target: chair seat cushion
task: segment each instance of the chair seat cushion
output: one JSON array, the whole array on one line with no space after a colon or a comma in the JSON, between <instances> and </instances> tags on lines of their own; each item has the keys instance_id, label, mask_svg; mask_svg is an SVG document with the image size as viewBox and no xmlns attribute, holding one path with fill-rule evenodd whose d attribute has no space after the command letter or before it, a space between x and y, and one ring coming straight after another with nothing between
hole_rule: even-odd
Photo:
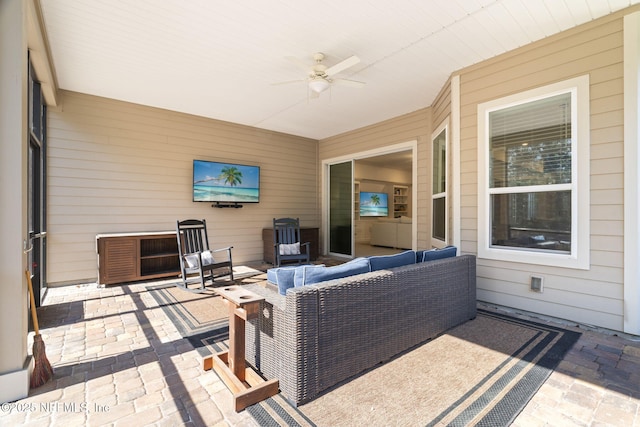
<instances>
[{"instance_id":1,"label":"chair seat cushion","mask_svg":"<svg viewBox=\"0 0 640 427\"><path fill-rule=\"evenodd\" d=\"M300 254L300 242L295 242L297 243L289 244L279 244L279 254L282 255L296 255Z\"/></svg>"}]
</instances>

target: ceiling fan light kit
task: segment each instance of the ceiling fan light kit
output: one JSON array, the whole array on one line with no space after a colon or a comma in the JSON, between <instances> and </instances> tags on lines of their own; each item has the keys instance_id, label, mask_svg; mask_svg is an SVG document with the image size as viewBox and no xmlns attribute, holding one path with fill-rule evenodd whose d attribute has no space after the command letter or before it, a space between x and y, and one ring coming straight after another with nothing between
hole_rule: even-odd
<instances>
[{"instance_id":1,"label":"ceiling fan light kit","mask_svg":"<svg viewBox=\"0 0 640 427\"><path fill-rule=\"evenodd\" d=\"M330 84L330 82L321 77L319 78L314 78L309 81L308 86L309 84L309 89L319 94L329 88Z\"/></svg>"}]
</instances>

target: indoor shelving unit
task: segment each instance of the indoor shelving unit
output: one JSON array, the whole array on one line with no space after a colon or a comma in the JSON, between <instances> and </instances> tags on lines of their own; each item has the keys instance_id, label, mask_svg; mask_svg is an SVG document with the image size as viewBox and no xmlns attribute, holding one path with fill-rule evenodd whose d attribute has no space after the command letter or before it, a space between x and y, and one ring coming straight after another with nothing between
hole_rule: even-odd
<instances>
[{"instance_id":1,"label":"indoor shelving unit","mask_svg":"<svg viewBox=\"0 0 640 427\"><path fill-rule=\"evenodd\" d=\"M395 218L402 216L408 216L409 202L409 186L393 185L393 214Z\"/></svg>"}]
</instances>

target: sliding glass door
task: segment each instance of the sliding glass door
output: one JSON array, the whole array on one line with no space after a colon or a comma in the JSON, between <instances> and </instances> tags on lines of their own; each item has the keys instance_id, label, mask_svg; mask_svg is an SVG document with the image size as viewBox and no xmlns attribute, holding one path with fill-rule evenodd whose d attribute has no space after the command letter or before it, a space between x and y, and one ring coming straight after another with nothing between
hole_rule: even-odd
<instances>
[{"instance_id":1,"label":"sliding glass door","mask_svg":"<svg viewBox=\"0 0 640 427\"><path fill-rule=\"evenodd\" d=\"M353 208L353 161L346 162L329 165L329 211L328 215L329 241L329 253L333 255L353 256L352 220Z\"/></svg>"},{"instance_id":2,"label":"sliding glass door","mask_svg":"<svg viewBox=\"0 0 640 427\"><path fill-rule=\"evenodd\" d=\"M27 207L29 240L26 250L28 258L28 265L33 284L35 305L39 307L47 291L46 270L46 217L45 206L46 176L45 172L46 164L46 108L41 91L40 84L36 81L30 67L29 102L29 132L30 136L27 162L28 174L28 203Z\"/></svg>"}]
</instances>

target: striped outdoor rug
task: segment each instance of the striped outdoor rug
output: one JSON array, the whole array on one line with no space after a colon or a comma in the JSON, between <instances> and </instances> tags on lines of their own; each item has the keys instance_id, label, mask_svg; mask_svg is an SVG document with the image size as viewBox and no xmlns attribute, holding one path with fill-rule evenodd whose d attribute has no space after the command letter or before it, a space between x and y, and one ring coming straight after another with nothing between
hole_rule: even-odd
<instances>
[{"instance_id":1,"label":"striped outdoor rug","mask_svg":"<svg viewBox=\"0 0 640 427\"><path fill-rule=\"evenodd\" d=\"M177 287L173 281L147 287L148 291L171 320L183 338L203 333L207 334L220 328L228 328L228 310L220 296L216 294L215 288L219 286L228 286L232 284L242 285L266 280L266 273L247 266L235 266L234 271L234 283L225 278L217 279L214 284L208 283L204 292L200 293L193 293Z\"/></svg>"},{"instance_id":2,"label":"striped outdoor rug","mask_svg":"<svg viewBox=\"0 0 640 427\"><path fill-rule=\"evenodd\" d=\"M548 325L514 318L479 309L477 318L453 329L435 339L418 346L377 367L340 384L311 402L296 408L281 394L246 409L261 426L385 426L389 425L418 426L448 425L455 426L508 426L521 411L580 336L579 333ZM223 327L210 333L206 332L190 337L192 344L204 355L226 350L228 337L227 329Z\"/></svg>"}]
</instances>

